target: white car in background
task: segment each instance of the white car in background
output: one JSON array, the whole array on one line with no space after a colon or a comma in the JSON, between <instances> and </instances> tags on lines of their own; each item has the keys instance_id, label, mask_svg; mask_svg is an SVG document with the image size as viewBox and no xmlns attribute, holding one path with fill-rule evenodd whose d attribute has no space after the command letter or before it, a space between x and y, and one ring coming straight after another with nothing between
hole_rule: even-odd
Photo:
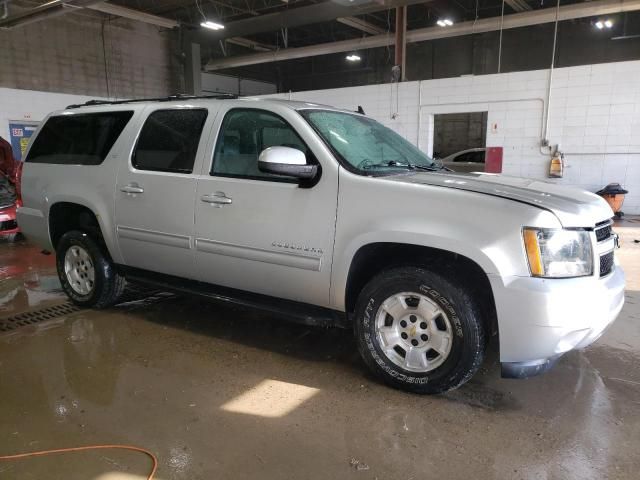
<instances>
[{"instance_id":1,"label":"white car in background","mask_svg":"<svg viewBox=\"0 0 640 480\"><path fill-rule=\"evenodd\" d=\"M445 167L455 172L484 172L485 168L486 147L480 147L478 148L472 148L463 150L447 156L443 158L437 159Z\"/></svg>"}]
</instances>

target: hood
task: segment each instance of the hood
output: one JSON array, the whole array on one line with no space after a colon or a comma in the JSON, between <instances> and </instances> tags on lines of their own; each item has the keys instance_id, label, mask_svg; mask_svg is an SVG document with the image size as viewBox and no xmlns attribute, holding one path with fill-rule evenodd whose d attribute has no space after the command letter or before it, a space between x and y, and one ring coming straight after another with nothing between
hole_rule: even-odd
<instances>
[{"instance_id":1,"label":"hood","mask_svg":"<svg viewBox=\"0 0 640 480\"><path fill-rule=\"evenodd\" d=\"M493 174L477 173L465 174L432 172L421 172L410 175L389 176L384 179L401 182L451 188L499 197L527 204L550 211L555 214L564 227L594 227L596 223L609 219L613 216L613 212L605 200L595 194L582 190L539 180Z\"/></svg>"}]
</instances>

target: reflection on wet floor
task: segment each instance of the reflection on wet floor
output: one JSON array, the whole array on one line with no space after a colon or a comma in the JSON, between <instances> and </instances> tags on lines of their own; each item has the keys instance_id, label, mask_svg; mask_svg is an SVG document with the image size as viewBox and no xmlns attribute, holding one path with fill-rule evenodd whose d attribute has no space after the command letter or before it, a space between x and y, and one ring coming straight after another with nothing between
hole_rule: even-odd
<instances>
[{"instance_id":1,"label":"reflection on wet floor","mask_svg":"<svg viewBox=\"0 0 640 480\"><path fill-rule=\"evenodd\" d=\"M31 245L24 241L10 242L0 237L0 316L6 316L59 301L65 299L55 270L55 259L53 255L46 256L40 253L41 249Z\"/></svg>"},{"instance_id":2,"label":"reflection on wet floor","mask_svg":"<svg viewBox=\"0 0 640 480\"><path fill-rule=\"evenodd\" d=\"M636 479L640 463L637 444L640 433L640 290L637 279L630 279L626 305L617 323L591 349L566 355L549 374L523 381L501 379L495 347L479 374L463 388L439 397L420 397L384 387L364 370L349 330L315 328L287 323L255 311L220 305L189 296L134 302L103 311L84 311L0 335L0 389L3 409L0 424L0 451L7 453L85 444L122 443L139 445L154 451L160 459L159 479L438 479ZM114 479L142 479L148 470L148 459L128 452L84 453L0 465L0 478L96 479L108 473ZM53 257L26 258L39 255L32 246L0 244L0 266L23 270L0 282L0 299L17 288L28 295L19 301L19 292L1 305L0 316L43 305L27 289L53 296L46 301L63 301L56 284L39 281L54 275ZM640 246L626 240L620 256L628 272L640 267ZM639 236L640 228L623 227L625 237ZM24 279L37 274L37 287Z\"/></svg>"}]
</instances>

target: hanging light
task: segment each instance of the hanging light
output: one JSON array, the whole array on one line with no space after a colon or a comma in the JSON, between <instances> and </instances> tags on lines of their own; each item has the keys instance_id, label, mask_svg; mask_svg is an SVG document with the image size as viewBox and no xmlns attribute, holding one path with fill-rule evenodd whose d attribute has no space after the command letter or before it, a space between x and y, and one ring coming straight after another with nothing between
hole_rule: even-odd
<instances>
[{"instance_id":1,"label":"hanging light","mask_svg":"<svg viewBox=\"0 0 640 480\"><path fill-rule=\"evenodd\" d=\"M215 22L207 20L206 20L200 23L202 27L214 30L220 30L226 28L222 24Z\"/></svg>"},{"instance_id":2,"label":"hanging light","mask_svg":"<svg viewBox=\"0 0 640 480\"><path fill-rule=\"evenodd\" d=\"M605 20L599 20L594 23L594 25L597 29L601 30L605 28L610 29L613 27L613 22L610 18Z\"/></svg>"}]
</instances>

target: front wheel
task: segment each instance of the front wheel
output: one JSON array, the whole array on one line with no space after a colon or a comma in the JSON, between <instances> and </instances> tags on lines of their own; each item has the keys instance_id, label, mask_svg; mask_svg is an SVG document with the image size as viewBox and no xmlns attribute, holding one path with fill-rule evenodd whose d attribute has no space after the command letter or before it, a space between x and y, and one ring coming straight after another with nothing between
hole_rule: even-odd
<instances>
[{"instance_id":1,"label":"front wheel","mask_svg":"<svg viewBox=\"0 0 640 480\"><path fill-rule=\"evenodd\" d=\"M354 325L359 350L365 362L372 371L392 386L417 393L439 393L459 387L471 378L481 365L485 348L483 324L479 311L472 297L462 288L455 286L440 275L417 267L401 267L384 271L369 282L359 296Z\"/></svg>"},{"instance_id":2,"label":"front wheel","mask_svg":"<svg viewBox=\"0 0 640 480\"><path fill-rule=\"evenodd\" d=\"M112 262L93 239L85 233L80 231L71 231L64 234L59 241L56 250L56 263L58 275L63 289L67 295L75 304L83 307L104 308L112 305L117 302L125 287L125 279L116 271Z\"/></svg>"}]
</instances>

